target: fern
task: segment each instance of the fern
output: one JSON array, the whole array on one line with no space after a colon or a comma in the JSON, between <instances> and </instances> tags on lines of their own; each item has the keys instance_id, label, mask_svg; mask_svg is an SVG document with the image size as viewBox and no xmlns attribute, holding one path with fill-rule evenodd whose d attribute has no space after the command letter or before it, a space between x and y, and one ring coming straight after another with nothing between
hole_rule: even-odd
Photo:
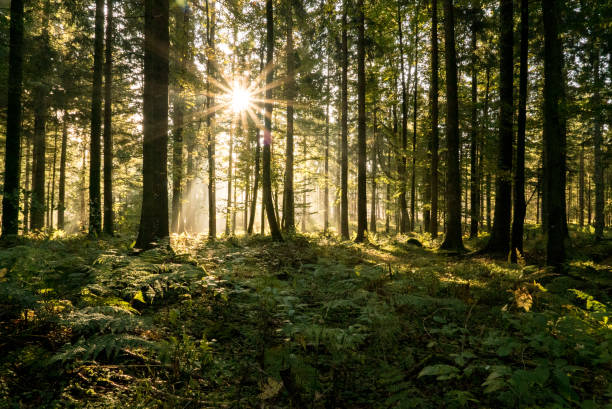
<instances>
[{"instance_id":1,"label":"fern","mask_svg":"<svg viewBox=\"0 0 612 409\"><path fill-rule=\"evenodd\" d=\"M133 349L144 349L152 351L157 351L157 344L138 336L129 334L104 334L85 339L81 339L75 345L67 344L56 354L49 359L49 365L58 362L64 363L70 361L80 360L85 361L95 360L104 351L106 359L110 360L118 355L122 350Z\"/></svg>"}]
</instances>

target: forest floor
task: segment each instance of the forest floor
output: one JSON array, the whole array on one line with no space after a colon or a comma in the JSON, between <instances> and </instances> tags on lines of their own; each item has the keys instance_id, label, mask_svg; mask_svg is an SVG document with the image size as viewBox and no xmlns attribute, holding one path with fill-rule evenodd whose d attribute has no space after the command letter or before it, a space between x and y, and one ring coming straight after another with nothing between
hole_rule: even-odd
<instances>
[{"instance_id":1,"label":"forest floor","mask_svg":"<svg viewBox=\"0 0 612 409\"><path fill-rule=\"evenodd\" d=\"M517 265L480 256L453 256L434 250L436 243L416 235L423 247L407 243L408 237L372 236L369 244L358 245L322 235L296 236L282 244L260 236L228 238L210 244L202 237L172 237L172 250L161 247L135 255L129 239L92 240L82 236L28 238L16 247L0 250L0 408L86 407L91 408L389 408L612 407L612 240L596 243L586 234L572 232L572 259L563 275L541 267L544 244L540 237L527 243L526 257ZM466 243L474 249L482 245L486 237Z\"/></svg>"}]
</instances>

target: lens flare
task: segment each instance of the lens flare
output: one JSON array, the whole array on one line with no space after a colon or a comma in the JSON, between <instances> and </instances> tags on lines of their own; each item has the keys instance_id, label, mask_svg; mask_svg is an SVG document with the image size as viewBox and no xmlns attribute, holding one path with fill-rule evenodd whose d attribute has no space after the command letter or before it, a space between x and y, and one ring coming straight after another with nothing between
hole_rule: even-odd
<instances>
[{"instance_id":1,"label":"lens flare","mask_svg":"<svg viewBox=\"0 0 612 409\"><path fill-rule=\"evenodd\" d=\"M234 84L231 94L231 106L234 113L239 113L247 110L251 103L251 95L249 91L243 87L238 84Z\"/></svg>"}]
</instances>

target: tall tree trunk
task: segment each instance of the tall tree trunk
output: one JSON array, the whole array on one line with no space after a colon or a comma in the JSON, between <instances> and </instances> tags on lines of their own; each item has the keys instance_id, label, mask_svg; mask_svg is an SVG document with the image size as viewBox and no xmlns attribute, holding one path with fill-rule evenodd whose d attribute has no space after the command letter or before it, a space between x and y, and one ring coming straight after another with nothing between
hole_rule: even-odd
<instances>
[{"instance_id":1,"label":"tall tree trunk","mask_svg":"<svg viewBox=\"0 0 612 409\"><path fill-rule=\"evenodd\" d=\"M209 8L209 1L206 0L207 24L207 40L208 56L206 68L207 74L207 80L206 84L207 96L206 104L208 113L206 117L207 133L208 179L208 189L209 229L208 236L210 240L216 239L216 202L215 147L216 143L215 138L215 113L212 109L215 103L214 97L211 91L211 81L215 75L215 70L216 58L215 51L216 9L216 0L211 0L210 11Z\"/></svg>"},{"instance_id":2,"label":"tall tree trunk","mask_svg":"<svg viewBox=\"0 0 612 409\"><path fill-rule=\"evenodd\" d=\"M84 140L81 147L82 148L81 157L81 171L79 176L80 178L79 183L80 187L79 198L79 230L84 231L85 227L86 220L86 203L85 199L86 183L86 167L87 163L86 158L86 144Z\"/></svg>"},{"instance_id":3,"label":"tall tree trunk","mask_svg":"<svg viewBox=\"0 0 612 409\"><path fill-rule=\"evenodd\" d=\"M10 33L7 111L6 145L5 156L4 187L2 205L2 238L18 235L19 225L20 171L22 120L22 94L23 62L24 6L22 0L12 0L10 11Z\"/></svg>"},{"instance_id":4,"label":"tall tree trunk","mask_svg":"<svg viewBox=\"0 0 612 409\"><path fill-rule=\"evenodd\" d=\"M417 2L415 10L414 23L414 38L413 42L414 52L414 82L413 105L413 124L412 147L411 181L410 204L410 231L414 231L415 227L415 221L416 213L415 209L416 205L416 151L417 129L417 117L418 111L417 107L418 97L418 47L419 33L418 29L419 9L420 2Z\"/></svg>"},{"instance_id":5,"label":"tall tree trunk","mask_svg":"<svg viewBox=\"0 0 612 409\"><path fill-rule=\"evenodd\" d=\"M407 99L403 44L402 16L400 0L397 4L398 36L399 37L400 57L401 87L402 93L402 117L401 144L400 159L398 168L398 172L400 180L399 186L400 190L399 195L400 225L399 227L400 233L406 233L408 229L409 218L407 208L406 192L407 152Z\"/></svg>"},{"instance_id":6,"label":"tall tree trunk","mask_svg":"<svg viewBox=\"0 0 612 409\"><path fill-rule=\"evenodd\" d=\"M232 221L233 208L232 197L233 161L234 129L234 124L231 124L229 134L229 157L228 161L227 182L227 205L225 217L225 235L228 236L231 234L232 226L231 227Z\"/></svg>"},{"instance_id":7,"label":"tall tree trunk","mask_svg":"<svg viewBox=\"0 0 612 409\"><path fill-rule=\"evenodd\" d=\"M358 81L357 85L358 99L358 182L357 186L358 190L357 206L358 204L357 218L358 220L356 242L363 242L365 239L365 233L367 230L367 187L366 164L367 159L366 152L366 113L365 106L366 88L365 65L365 31L364 0L358 0L357 5L358 41L358 71Z\"/></svg>"},{"instance_id":8,"label":"tall tree trunk","mask_svg":"<svg viewBox=\"0 0 612 409\"><path fill-rule=\"evenodd\" d=\"M272 194L271 167L271 154L272 132L271 124L273 108L271 100L273 96L270 85L273 81L274 73L273 67L274 37L273 4L272 0L266 0L266 60L267 70L266 79L264 129L263 164L262 176L263 196L267 218L273 240L283 241L282 235L278 225Z\"/></svg>"},{"instance_id":9,"label":"tall tree trunk","mask_svg":"<svg viewBox=\"0 0 612 409\"><path fill-rule=\"evenodd\" d=\"M329 55L327 58L326 87L326 99L325 122L325 147L324 170L324 233L328 234L329 228L329 165L330 143L329 138L330 100L330 79L329 81L330 72Z\"/></svg>"},{"instance_id":10,"label":"tall tree trunk","mask_svg":"<svg viewBox=\"0 0 612 409\"><path fill-rule=\"evenodd\" d=\"M561 40L559 36L559 12L565 2L557 0L542 0L544 31L544 127L543 131L544 143L544 189L546 201L545 205L547 245L547 264L558 267L565 261L565 236L564 232L565 220L564 206L565 198L564 178L558 178L559 172L565 172L565 158L564 151L565 143L562 130L562 117L565 113L564 107L560 106L563 100L562 95L563 91L562 74L562 51Z\"/></svg>"},{"instance_id":11,"label":"tall tree trunk","mask_svg":"<svg viewBox=\"0 0 612 409\"><path fill-rule=\"evenodd\" d=\"M605 189L604 180L604 157L602 147L602 106L600 90L603 86L600 73L600 52L597 38L596 43L593 48L593 71L594 87L592 101L594 134L593 135L594 157L594 173L595 195L595 235L596 239L602 239L605 225L604 214L604 193Z\"/></svg>"},{"instance_id":12,"label":"tall tree trunk","mask_svg":"<svg viewBox=\"0 0 612 409\"><path fill-rule=\"evenodd\" d=\"M50 211L48 227L49 231L53 231L54 221L55 199L56 174L57 156L58 127L59 123L56 116L55 128L54 141L54 146L52 166L51 186L50 193L50 204L49 213Z\"/></svg>"},{"instance_id":13,"label":"tall tree trunk","mask_svg":"<svg viewBox=\"0 0 612 409\"><path fill-rule=\"evenodd\" d=\"M499 130L495 204L492 234L485 250L490 253L507 256L510 245L510 233L512 194L512 179L513 133L513 0L501 0L500 5L500 99Z\"/></svg>"},{"instance_id":14,"label":"tall tree trunk","mask_svg":"<svg viewBox=\"0 0 612 409\"><path fill-rule=\"evenodd\" d=\"M528 13L528 0L521 0L521 29L520 52L519 96L518 127L516 149L516 159L514 189L514 213L512 225L511 250L511 261L516 263L519 253L523 254L523 244L524 222L526 211L525 188L525 144L526 122L527 89L528 73L528 36L529 32Z\"/></svg>"},{"instance_id":15,"label":"tall tree trunk","mask_svg":"<svg viewBox=\"0 0 612 409\"><path fill-rule=\"evenodd\" d=\"M260 175L260 155L261 157L260 130L259 125L255 123L256 133L255 165L254 168L254 176L253 193L251 203L251 208L247 232L249 235L253 233L254 224L256 209ZM264 67L264 47L262 46L260 50L260 73L263 73ZM258 110L258 122L261 122L260 110Z\"/></svg>"},{"instance_id":16,"label":"tall tree trunk","mask_svg":"<svg viewBox=\"0 0 612 409\"><path fill-rule=\"evenodd\" d=\"M490 91L490 65L487 60L485 71L486 78L485 97L483 109L483 133L481 150L484 152L488 147L489 134L490 130L489 123L489 113ZM491 181L490 170L487 170L485 177L486 211L486 223L487 231L491 231Z\"/></svg>"},{"instance_id":17,"label":"tall tree trunk","mask_svg":"<svg viewBox=\"0 0 612 409\"><path fill-rule=\"evenodd\" d=\"M62 120L62 135L60 159L59 184L58 197L58 230L65 230L65 197L66 175L67 138L68 134L68 121L66 109L64 108Z\"/></svg>"},{"instance_id":18,"label":"tall tree trunk","mask_svg":"<svg viewBox=\"0 0 612 409\"><path fill-rule=\"evenodd\" d=\"M145 0L145 41L143 119L144 126L143 155L143 197L141 218L139 232L136 244L136 248L148 248L155 239L163 239L169 237L168 214L167 168L168 100L169 40L169 5L168 0Z\"/></svg>"},{"instance_id":19,"label":"tall tree trunk","mask_svg":"<svg viewBox=\"0 0 612 409\"><path fill-rule=\"evenodd\" d=\"M374 104L373 111L373 140L371 156L372 165L371 182L371 187L372 191L371 196L370 219L370 232L376 233L377 229L377 214L376 210L377 202L377 158L378 152L377 113L377 108Z\"/></svg>"},{"instance_id":20,"label":"tall tree trunk","mask_svg":"<svg viewBox=\"0 0 612 409\"><path fill-rule=\"evenodd\" d=\"M101 151L102 117L101 119L102 95L103 57L104 49L104 0L96 0L95 23L94 54L92 100L91 117L90 150L89 194L89 234L95 236L99 235L101 231L101 196L100 187L101 165Z\"/></svg>"},{"instance_id":21,"label":"tall tree trunk","mask_svg":"<svg viewBox=\"0 0 612 409\"><path fill-rule=\"evenodd\" d=\"M113 33L114 29L113 4L114 0L107 0L105 60L104 71L104 130L103 134L104 150L104 178L103 231L106 235L112 236L114 232L113 193L113 148L112 125L112 67Z\"/></svg>"},{"instance_id":22,"label":"tall tree trunk","mask_svg":"<svg viewBox=\"0 0 612 409\"><path fill-rule=\"evenodd\" d=\"M470 131L471 138L470 145L470 239L478 236L480 201L480 181L478 157L478 138L477 97L477 83L478 79L477 72L477 48L478 14L480 11L480 5L477 0L473 5L472 14L473 20L471 26L471 105L471 127Z\"/></svg>"},{"instance_id":23,"label":"tall tree trunk","mask_svg":"<svg viewBox=\"0 0 612 409\"><path fill-rule=\"evenodd\" d=\"M27 234L29 231L30 203L31 190L31 175L32 171L31 150L31 144L30 137L26 135L24 139L25 139L26 148L25 165L26 166L25 173L25 181L24 204L24 212L23 234Z\"/></svg>"},{"instance_id":24,"label":"tall tree trunk","mask_svg":"<svg viewBox=\"0 0 612 409\"><path fill-rule=\"evenodd\" d=\"M579 199L578 220L580 228L584 227L584 215L585 203L584 199L585 191L585 180L584 147L585 143L583 141L580 145L579 164Z\"/></svg>"},{"instance_id":25,"label":"tall tree trunk","mask_svg":"<svg viewBox=\"0 0 612 409\"><path fill-rule=\"evenodd\" d=\"M173 104L173 128L172 177L172 198L171 231L181 233L184 228L183 199L183 168L184 124L184 115L185 111L184 90L182 83L185 79L188 54L187 50L188 44L189 16L188 7L179 5L174 6L175 15L176 41L175 60L177 75L174 93L175 92Z\"/></svg>"},{"instance_id":26,"label":"tall tree trunk","mask_svg":"<svg viewBox=\"0 0 612 409\"><path fill-rule=\"evenodd\" d=\"M349 239L348 208L348 100L348 43L347 26L348 0L343 0L342 29L341 39L342 55L341 94L341 201L341 206L340 229L342 239L346 240Z\"/></svg>"},{"instance_id":27,"label":"tall tree trunk","mask_svg":"<svg viewBox=\"0 0 612 409\"><path fill-rule=\"evenodd\" d=\"M439 115L438 98L438 69L438 31L437 0L432 0L432 7L431 11L432 15L431 34L431 76L430 93L429 97L430 101L431 137L431 176L430 183L431 187L430 222L429 231L434 239L438 233L438 182L439 142L438 119Z\"/></svg>"},{"instance_id":28,"label":"tall tree trunk","mask_svg":"<svg viewBox=\"0 0 612 409\"><path fill-rule=\"evenodd\" d=\"M283 200L283 230L288 232L295 231L295 215L294 192L294 111L293 100L295 96L294 75L293 25L292 6L292 2L285 2L286 24L287 36L286 55L287 73L286 92L287 108L285 168Z\"/></svg>"},{"instance_id":29,"label":"tall tree trunk","mask_svg":"<svg viewBox=\"0 0 612 409\"><path fill-rule=\"evenodd\" d=\"M45 163L46 141L47 100L48 92L45 85L37 85L34 91L34 137L32 183L30 226L32 231L41 230L44 226L45 206L44 202L45 192Z\"/></svg>"},{"instance_id":30,"label":"tall tree trunk","mask_svg":"<svg viewBox=\"0 0 612 409\"><path fill-rule=\"evenodd\" d=\"M457 73L457 65L455 45L454 14L454 8L452 0L444 0L445 60L446 71L447 111L446 120L447 136L446 140L447 150L446 198L447 230L441 248L446 250L463 251L461 220L461 188L459 154L458 104Z\"/></svg>"}]
</instances>

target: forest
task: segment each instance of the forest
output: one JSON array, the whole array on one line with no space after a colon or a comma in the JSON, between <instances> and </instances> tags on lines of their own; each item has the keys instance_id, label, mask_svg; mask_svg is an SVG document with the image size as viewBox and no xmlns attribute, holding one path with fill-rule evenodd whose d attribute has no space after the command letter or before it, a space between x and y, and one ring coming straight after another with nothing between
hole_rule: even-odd
<instances>
[{"instance_id":1,"label":"forest","mask_svg":"<svg viewBox=\"0 0 612 409\"><path fill-rule=\"evenodd\" d=\"M0 196L0 408L612 408L612 0L0 0Z\"/></svg>"}]
</instances>

